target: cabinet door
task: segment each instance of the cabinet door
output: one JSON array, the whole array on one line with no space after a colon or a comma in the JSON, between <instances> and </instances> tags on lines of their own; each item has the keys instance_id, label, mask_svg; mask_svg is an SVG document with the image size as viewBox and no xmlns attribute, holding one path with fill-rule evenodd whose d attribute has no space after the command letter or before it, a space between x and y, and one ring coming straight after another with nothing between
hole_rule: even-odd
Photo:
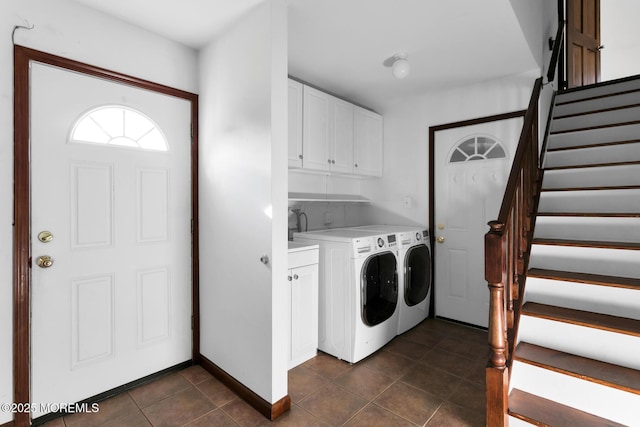
<instances>
[{"instance_id":1,"label":"cabinet door","mask_svg":"<svg viewBox=\"0 0 640 427\"><path fill-rule=\"evenodd\" d=\"M297 365L316 355L318 346L318 264L305 266L291 269L292 282L291 280L291 351L289 368Z\"/></svg>"},{"instance_id":2,"label":"cabinet door","mask_svg":"<svg viewBox=\"0 0 640 427\"><path fill-rule=\"evenodd\" d=\"M354 108L353 104L332 97L332 132L330 140L330 145L331 171L339 173L353 173L354 169Z\"/></svg>"},{"instance_id":3,"label":"cabinet door","mask_svg":"<svg viewBox=\"0 0 640 427\"><path fill-rule=\"evenodd\" d=\"M354 113L355 131L355 164L354 171L358 174L372 176L382 176L382 155L383 133L383 120L381 116L375 113L359 107L355 107Z\"/></svg>"},{"instance_id":4,"label":"cabinet door","mask_svg":"<svg viewBox=\"0 0 640 427\"><path fill-rule=\"evenodd\" d=\"M303 160L302 129L302 125L303 119L302 115L303 107L303 84L290 79L288 82L288 166L291 168L298 168L302 167Z\"/></svg>"},{"instance_id":5,"label":"cabinet door","mask_svg":"<svg viewBox=\"0 0 640 427\"><path fill-rule=\"evenodd\" d=\"M330 122L331 117L330 114L331 96L327 94L304 85L303 94L304 94L303 107L303 167L318 170L329 170L331 163L329 156Z\"/></svg>"}]
</instances>

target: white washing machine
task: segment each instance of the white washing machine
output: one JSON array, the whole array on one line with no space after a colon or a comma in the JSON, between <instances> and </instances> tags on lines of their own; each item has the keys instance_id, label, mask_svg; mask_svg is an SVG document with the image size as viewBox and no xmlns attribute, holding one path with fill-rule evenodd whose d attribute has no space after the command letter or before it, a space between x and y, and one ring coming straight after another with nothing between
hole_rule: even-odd
<instances>
[{"instance_id":1,"label":"white washing machine","mask_svg":"<svg viewBox=\"0 0 640 427\"><path fill-rule=\"evenodd\" d=\"M412 328L429 316L430 296L432 285L432 268L431 247L428 229L409 226L379 225L364 226L356 227L352 229L388 233L396 233L397 239L398 259L400 264L399 271L399 311L398 334L401 334Z\"/></svg>"},{"instance_id":2,"label":"white washing machine","mask_svg":"<svg viewBox=\"0 0 640 427\"><path fill-rule=\"evenodd\" d=\"M348 362L355 363L376 351L397 336L399 309L398 311L398 267L396 233L385 233L342 228L292 234L295 242L319 244L319 328L318 349Z\"/></svg>"}]
</instances>

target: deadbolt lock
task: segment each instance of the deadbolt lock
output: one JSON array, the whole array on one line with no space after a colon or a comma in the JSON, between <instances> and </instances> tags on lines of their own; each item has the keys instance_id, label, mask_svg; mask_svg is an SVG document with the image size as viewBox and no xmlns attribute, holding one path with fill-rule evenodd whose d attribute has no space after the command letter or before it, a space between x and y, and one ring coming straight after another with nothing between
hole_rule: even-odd
<instances>
[{"instance_id":1,"label":"deadbolt lock","mask_svg":"<svg viewBox=\"0 0 640 427\"><path fill-rule=\"evenodd\" d=\"M37 265L42 268L48 268L52 266L53 264L53 260L52 256L44 255L37 258Z\"/></svg>"},{"instance_id":2,"label":"deadbolt lock","mask_svg":"<svg viewBox=\"0 0 640 427\"><path fill-rule=\"evenodd\" d=\"M53 235L50 231L46 231L46 230L40 232L37 237L40 242L45 243L51 242L53 239Z\"/></svg>"}]
</instances>

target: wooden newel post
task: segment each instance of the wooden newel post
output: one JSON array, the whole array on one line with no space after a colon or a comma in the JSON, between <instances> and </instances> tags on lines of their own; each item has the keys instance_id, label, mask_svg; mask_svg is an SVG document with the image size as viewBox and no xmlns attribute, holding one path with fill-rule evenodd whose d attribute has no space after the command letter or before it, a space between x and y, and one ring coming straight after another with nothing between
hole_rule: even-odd
<instances>
[{"instance_id":1,"label":"wooden newel post","mask_svg":"<svg viewBox=\"0 0 640 427\"><path fill-rule=\"evenodd\" d=\"M495 221L489 222L490 230L485 236L485 279L487 280L490 293L490 301L488 338L490 349L490 355L486 370L486 406L487 426L496 427L508 426L508 397L507 399L509 377L507 365L507 343L505 326L506 319L504 294L505 290L505 279L507 269L504 252L506 247L504 232L505 224Z\"/></svg>"}]
</instances>

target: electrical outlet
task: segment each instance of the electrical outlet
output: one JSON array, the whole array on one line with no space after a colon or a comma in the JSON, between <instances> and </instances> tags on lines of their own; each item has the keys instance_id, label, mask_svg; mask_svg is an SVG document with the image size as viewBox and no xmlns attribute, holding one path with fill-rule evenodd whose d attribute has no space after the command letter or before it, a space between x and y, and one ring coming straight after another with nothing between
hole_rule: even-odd
<instances>
[{"instance_id":1,"label":"electrical outlet","mask_svg":"<svg viewBox=\"0 0 640 427\"><path fill-rule=\"evenodd\" d=\"M333 213L331 212L325 212L324 217L324 223L327 224L331 224L333 221Z\"/></svg>"}]
</instances>

